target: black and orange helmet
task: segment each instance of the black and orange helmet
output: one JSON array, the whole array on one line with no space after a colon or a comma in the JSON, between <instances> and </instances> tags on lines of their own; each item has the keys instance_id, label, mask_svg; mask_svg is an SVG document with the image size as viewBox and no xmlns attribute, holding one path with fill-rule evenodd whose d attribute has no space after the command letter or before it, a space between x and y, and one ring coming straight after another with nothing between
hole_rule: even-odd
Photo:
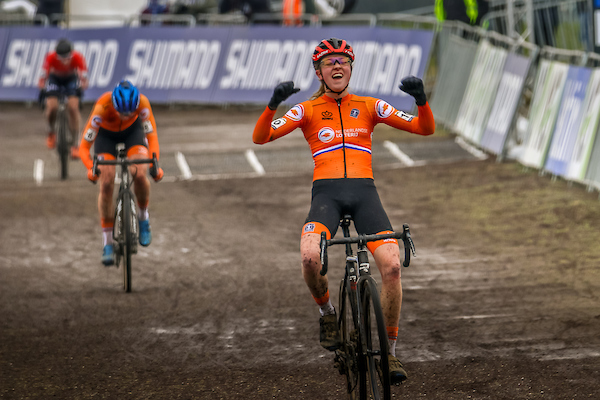
<instances>
[{"instance_id":1,"label":"black and orange helmet","mask_svg":"<svg viewBox=\"0 0 600 400\"><path fill-rule=\"evenodd\" d=\"M331 38L322 40L316 47L313 54L312 58L313 62L313 66L317 69L323 57L333 54L340 54L348 56L353 63L354 59L354 53L352 47L344 40L336 38Z\"/></svg>"}]
</instances>

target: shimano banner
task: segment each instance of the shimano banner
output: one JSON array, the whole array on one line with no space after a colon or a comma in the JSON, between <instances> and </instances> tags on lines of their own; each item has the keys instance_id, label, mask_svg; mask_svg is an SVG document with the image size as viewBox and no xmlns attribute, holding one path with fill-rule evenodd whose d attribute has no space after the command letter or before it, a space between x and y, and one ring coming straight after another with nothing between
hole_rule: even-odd
<instances>
[{"instance_id":1,"label":"shimano banner","mask_svg":"<svg viewBox=\"0 0 600 400\"><path fill-rule=\"evenodd\" d=\"M32 100L37 98L37 82L46 52L53 50L57 40L64 36L73 41L75 48L83 53L88 64L90 83L85 99L94 99L124 78L131 79L153 102L244 103L267 103L277 82L292 80L302 90L289 102L300 102L309 98L319 87L310 58L315 46L322 38L343 37L353 46L356 56L350 88L354 93L381 98L400 108L411 109L415 101L397 88L401 79L408 75L423 76L428 61L434 33L429 31L363 27L293 28L244 26L240 27L200 27L194 28L160 27L91 29L64 30L56 28L5 28L0 31L0 61L4 56L0 70L0 100Z\"/></svg>"}]
</instances>

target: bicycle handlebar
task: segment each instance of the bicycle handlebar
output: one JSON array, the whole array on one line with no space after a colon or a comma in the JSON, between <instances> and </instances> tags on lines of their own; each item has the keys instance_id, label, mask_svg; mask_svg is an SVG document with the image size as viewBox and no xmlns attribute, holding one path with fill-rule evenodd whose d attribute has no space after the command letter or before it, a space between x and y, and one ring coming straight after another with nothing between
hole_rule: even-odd
<instances>
[{"instance_id":1,"label":"bicycle handlebar","mask_svg":"<svg viewBox=\"0 0 600 400\"><path fill-rule=\"evenodd\" d=\"M153 153L153 157L150 159L133 159L121 158L113 160L106 160L98 159L98 155L94 155L93 164L92 170L93 170L95 175L100 175L100 171L97 169L98 165L120 165L127 166L137 164L152 164L149 172L152 177L156 177L158 172L158 160L155 153Z\"/></svg>"},{"instance_id":2,"label":"bicycle handlebar","mask_svg":"<svg viewBox=\"0 0 600 400\"><path fill-rule=\"evenodd\" d=\"M357 243L362 246L369 242L393 238L396 239L402 239L404 245L405 255L403 263L403 267L409 267L411 255L416 256L416 250L410 232L408 224L404 224L402 232L398 232L383 234L360 235L356 237L347 237L336 239L326 239L326 234L322 231L320 244L321 252L321 260L322 268L320 272L322 276L326 275L328 266L327 247L332 245Z\"/></svg>"}]
</instances>

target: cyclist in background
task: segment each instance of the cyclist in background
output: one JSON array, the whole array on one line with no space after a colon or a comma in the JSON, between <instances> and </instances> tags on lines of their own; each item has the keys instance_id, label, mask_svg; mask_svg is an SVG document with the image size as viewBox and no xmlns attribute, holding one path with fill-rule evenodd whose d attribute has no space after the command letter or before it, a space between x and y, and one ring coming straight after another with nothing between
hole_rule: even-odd
<instances>
[{"instance_id":1,"label":"cyclist in background","mask_svg":"<svg viewBox=\"0 0 600 400\"><path fill-rule=\"evenodd\" d=\"M103 243L102 263L106 266L114 265L114 253L112 232L114 224L113 192L116 167L111 165L98 166L99 176L93 173L93 161L89 151L94 143L94 153L100 158L107 160L116 160L116 144L125 143L127 157L131 159L148 159L155 153L158 160L160 155L156 124L148 98L140 93L137 87L127 80L119 82L112 92L107 92L100 96L93 108L84 130L80 147L81 160L88 169L88 178L93 182L100 181L100 191L98 201L98 206L101 223ZM152 239L149 218L148 207L150 196L150 183L147 176L148 168L147 163L130 166L133 179L133 189L138 203L139 241L142 246L148 246ZM154 180L158 182L165 175L160 167Z\"/></svg>"},{"instance_id":2,"label":"cyclist in background","mask_svg":"<svg viewBox=\"0 0 600 400\"><path fill-rule=\"evenodd\" d=\"M47 147L53 149L56 145L56 135L54 129L59 103L59 97L62 92L67 96L67 111L70 131L73 142L71 153L72 158L79 158L77 141L81 118L79 108L82 91L88 88L87 69L85 59L81 53L73 50L71 42L64 38L58 41L54 51L48 53L43 64L38 86L46 100L45 107L45 114L49 127L47 139Z\"/></svg>"},{"instance_id":3,"label":"cyclist in background","mask_svg":"<svg viewBox=\"0 0 600 400\"><path fill-rule=\"evenodd\" d=\"M253 134L253 141L258 144L268 143L301 128L312 152L314 167L311 207L301 234L301 253L303 277L320 310L320 343L327 350L336 350L341 344L335 309L329 297L328 278L320 275L320 234L325 231L328 239L334 237L343 214L352 215L358 234L379 234L392 232L392 226L382 206L373 180L371 147L373 128L379 123L422 135L434 134L435 123L425 95L421 79L414 77L403 78L400 89L414 97L418 106L418 117L398 110L383 100L350 94L348 88L355 56L352 48L345 40L331 38L318 43L312 58L317 77L321 83L319 90L308 100L294 106L283 117L273 121L277 106L291 95L299 91L292 82L281 83L275 88L273 96L257 122ZM373 255L382 277L381 302L390 342L389 364L392 383L399 383L407 378L406 370L395 356L395 350L402 297L399 247L395 239L368 243L368 248Z\"/></svg>"}]
</instances>

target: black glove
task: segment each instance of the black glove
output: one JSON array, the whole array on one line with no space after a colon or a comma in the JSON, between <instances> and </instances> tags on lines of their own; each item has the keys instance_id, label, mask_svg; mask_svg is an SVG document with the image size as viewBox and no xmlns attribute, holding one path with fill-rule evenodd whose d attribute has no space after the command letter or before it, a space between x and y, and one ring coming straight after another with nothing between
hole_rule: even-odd
<instances>
[{"instance_id":1,"label":"black glove","mask_svg":"<svg viewBox=\"0 0 600 400\"><path fill-rule=\"evenodd\" d=\"M398 88L401 90L415 98L416 103L418 106L422 106L426 104L427 100L424 90L423 83L421 79L414 76L409 76L401 80L401 84Z\"/></svg>"},{"instance_id":2,"label":"black glove","mask_svg":"<svg viewBox=\"0 0 600 400\"><path fill-rule=\"evenodd\" d=\"M278 105L292 95L300 91L300 88L294 88L294 84L293 81L283 82L278 84L275 89L272 97L269 102L268 107L272 110L277 109Z\"/></svg>"}]
</instances>

